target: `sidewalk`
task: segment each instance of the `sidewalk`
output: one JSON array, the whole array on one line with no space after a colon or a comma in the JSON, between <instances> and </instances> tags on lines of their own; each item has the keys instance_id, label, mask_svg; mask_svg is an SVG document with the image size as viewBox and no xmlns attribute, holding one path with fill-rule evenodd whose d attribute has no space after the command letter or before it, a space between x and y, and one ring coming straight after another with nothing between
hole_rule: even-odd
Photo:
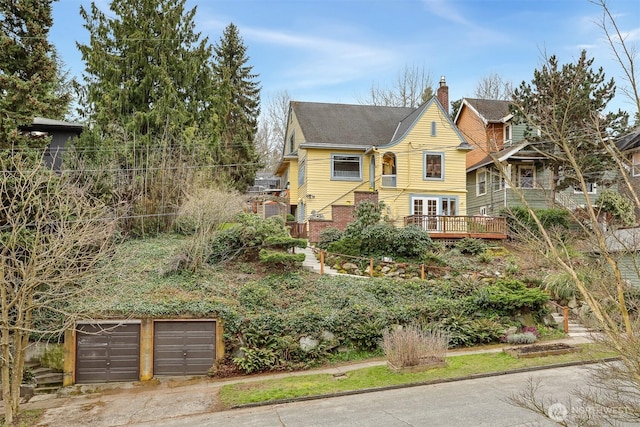
<instances>
[{"instance_id":1,"label":"sidewalk","mask_svg":"<svg viewBox=\"0 0 640 427\"><path fill-rule=\"evenodd\" d=\"M220 402L218 395L221 387L229 384L248 383L265 380L319 374L339 375L351 371L369 367L385 365L386 361L380 359L304 371L272 373L224 379L212 379L205 377L186 378L182 377L164 377L146 382L133 382L78 385L64 388L58 395L37 395L29 402L21 405L21 410L36 409L43 409L44 413L37 425L46 426L83 427L89 425L93 427L131 426L138 425L172 425L172 420L198 415L204 415L227 410ZM501 352L505 346L492 346L485 348L466 350L451 350L446 357L454 357L458 355ZM587 337L578 337L546 342L544 344L561 342L572 345L590 342ZM356 390L335 395L368 393L385 389L381 388L373 390ZM396 385L389 388L411 387L417 384ZM559 365L550 365L545 367L531 368L536 370L556 367ZM493 372L482 376L509 374ZM318 400L332 395L311 397ZM456 380L464 380L470 378L464 377ZM272 405L279 402L271 402L266 405Z\"/></svg>"}]
</instances>

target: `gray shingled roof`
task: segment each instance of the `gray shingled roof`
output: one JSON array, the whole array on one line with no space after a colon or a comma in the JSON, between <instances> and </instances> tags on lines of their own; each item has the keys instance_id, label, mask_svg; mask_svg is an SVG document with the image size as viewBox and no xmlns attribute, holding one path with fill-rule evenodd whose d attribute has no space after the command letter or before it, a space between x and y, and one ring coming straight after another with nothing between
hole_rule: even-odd
<instances>
[{"instance_id":1,"label":"gray shingled roof","mask_svg":"<svg viewBox=\"0 0 640 427\"><path fill-rule=\"evenodd\" d=\"M634 149L640 147L640 126L630 133L620 138L616 142L616 146L620 151L624 151Z\"/></svg>"},{"instance_id":2,"label":"gray shingled roof","mask_svg":"<svg viewBox=\"0 0 640 427\"><path fill-rule=\"evenodd\" d=\"M466 101L485 119L489 122L500 122L505 117L509 115L509 109L510 101L502 100L477 99L471 98L465 98Z\"/></svg>"},{"instance_id":3,"label":"gray shingled roof","mask_svg":"<svg viewBox=\"0 0 640 427\"><path fill-rule=\"evenodd\" d=\"M307 143L314 144L371 146L382 145L390 142L399 123L414 111L413 108L321 103L292 101L291 106L297 117Z\"/></svg>"}]
</instances>

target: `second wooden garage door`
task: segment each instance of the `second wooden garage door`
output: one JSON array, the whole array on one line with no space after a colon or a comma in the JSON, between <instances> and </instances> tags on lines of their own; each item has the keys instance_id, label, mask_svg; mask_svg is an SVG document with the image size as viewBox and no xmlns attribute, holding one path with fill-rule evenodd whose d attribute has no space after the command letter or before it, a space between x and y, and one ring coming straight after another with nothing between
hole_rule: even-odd
<instances>
[{"instance_id":1,"label":"second wooden garage door","mask_svg":"<svg viewBox=\"0 0 640 427\"><path fill-rule=\"evenodd\" d=\"M154 375L204 375L213 364L215 359L215 321L156 321L154 325Z\"/></svg>"}]
</instances>

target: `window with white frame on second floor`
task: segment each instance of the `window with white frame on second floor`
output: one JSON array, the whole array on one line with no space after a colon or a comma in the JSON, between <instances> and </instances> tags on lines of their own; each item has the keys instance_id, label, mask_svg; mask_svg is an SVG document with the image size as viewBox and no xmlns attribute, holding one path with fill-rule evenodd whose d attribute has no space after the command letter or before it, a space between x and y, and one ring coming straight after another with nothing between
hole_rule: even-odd
<instances>
[{"instance_id":1,"label":"window with white frame on second floor","mask_svg":"<svg viewBox=\"0 0 640 427\"><path fill-rule=\"evenodd\" d=\"M518 173L518 188L530 189L534 188L535 174L535 169L533 165L519 165L517 169Z\"/></svg>"},{"instance_id":2,"label":"window with white frame on second floor","mask_svg":"<svg viewBox=\"0 0 640 427\"><path fill-rule=\"evenodd\" d=\"M481 169L476 172L476 192L478 196L486 194L487 190L487 176L488 174L486 169Z\"/></svg>"},{"instance_id":3,"label":"window with white frame on second floor","mask_svg":"<svg viewBox=\"0 0 640 427\"><path fill-rule=\"evenodd\" d=\"M492 187L494 192L495 191L499 191L504 190L506 185L506 181L505 179L500 172L496 171L495 171L491 173Z\"/></svg>"},{"instance_id":4,"label":"window with white frame on second floor","mask_svg":"<svg viewBox=\"0 0 640 427\"><path fill-rule=\"evenodd\" d=\"M512 126L509 124L504 124L504 128L503 126L504 132L504 136L503 134L504 140L504 144L511 144L512 142Z\"/></svg>"},{"instance_id":5,"label":"window with white frame on second floor","mask_svg":"<svg viewBox=\"0 0 640 427\"><path fill-rule=\"evenodd\" d=\"M640 175L640 152L637 152L633 154L632 159L632 176L636 177Z\"/></svg>"},{"instance_id":6,"label":"window with white frame on second floor","mask_svg":"<svg viewBox=\"0 0 640 427\"><path fill-rule=\"evenodd\" d=\"M331 165L331 179L338 180L360 180L362 177L362 170L361 166L362 162L362 156L356 155L333 154L331 157L332 162Z\"/></svg>"},{"instance_id":7,"label":"window with white frame on second floor","mask_svg":"<svg viewBox=\"0 0 640 427\"><path fill-rule=\"evenodd\" d=\"M444 154L440 153L430 153L428 152L424 154L424 179L443 179L444 174L443 171L443 166Z\"/></svg>"}]
</instances>

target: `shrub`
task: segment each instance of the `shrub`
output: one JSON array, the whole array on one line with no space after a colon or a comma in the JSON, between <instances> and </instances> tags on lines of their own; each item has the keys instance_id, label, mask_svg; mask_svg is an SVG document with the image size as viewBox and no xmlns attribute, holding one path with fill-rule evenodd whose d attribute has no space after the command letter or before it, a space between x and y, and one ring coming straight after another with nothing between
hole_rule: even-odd
<instances>
[{"instance_id":1,"label":"shrub","mask_svg":"<svg viewBox=\"0 0 640 427\"><path fill-rule=\"evenodd\" d=\"M361 242L361 255L367 255L384 256L386 255L393 256L396 254L392 254L392 248L394 244L395 230L390 224L384 223L378 223L365 227L359 234L359 238Z\"/></svg>"},{"instance_id":2,"label":"shrub","mask_svg":"<svg viewBox=\"0 0 640 427\"><path fill-rule=\"evenodd\" d=\"M466 315L461 314L459 315L451 315L442 319L438 322L437 327L447 332L450 336L450 345L453 347L471 346L477 344L485 344L499 341L504 336L504 327L498 322L488 319L483 318L475 319L470 318Z\"/></svg>"},{"instance_id":3,"label":"shrub","mask_svg":"<svg viewBox=\"0 0 640 427\"><path fill-rule=\"evenodd\" d=\"M577 288L573 279L567 272L561 272L560 273L552 274L545 278L543 287L549 294L552 299L563 303L567 303L572 299L580 295L580 293Z\"/></svg>"},{"instance_id":4,"label":"shrub","mask_svg":"<svg viewBox=\"0 0 640 427\"><path fill-rule=\"evenodd\" d=\"M431 331L426 331L414 325L410 325L390 331L384 331L382 345L388 361L394 366L399 367L417 366L425 361L434 362L432 361L440 362L444 361L449 343L449 336L441 331L437 330Z\"/></svg>"},{"instance_id":5,"label":"shrub","mask_svg":"<svg viewBox=\"0 0 640 427\"><path fill-rule=\"evenodd\" d=\"M217 263L229 260L238 256L244 256L250 260L259 260L259 249L263 246L297 246L302 245L303 239L291 239L285 226L284 221L281 216L273 216L263 220L258 215L250 214L241 214L235 217L236 223L217 232L209 243L210 252L207 258L210 263Z\"/></svg>"},{"instance_id":6,"label":"shrub","mask_svg":"<svg viewBox=\"0 0 640 427\"><path fill-rule=\"evenodd\" d=\"M523 332L521 333L516 333L507 335L505 342L509 344L531 344L536 342L537 338L532 332Z\"/></svg>"},{"instance_id":7,"label":"shrub","mask_svg":"<svg viewBox=\"0 0 640 427\"><path fill-rule=\"evenodd\" d=\"M507 217L509 230L511 234L517 235L523 232L531 232L538 236L539 230L530 212L526 207L517 206L506 209L503 213ZM563 209L534 209L533 212L538 218L545 229L554 229L567 230L570 225L570 216L568 211Z\"/></svg>"},{"instance_id":8,"label":"shrub","mask_svg":"<svg viewBox=\"0 0 640 427\"><path fill-rule=\"evenodd\" d=\"M382 212L384 208L384 203L381 202L377 205L370 201L365 201L358 203L355 209L355 215L356 219L352 223L348 224L345 230L345 236L350 237L359 237L361 233L366 227L379 223L382 219Z\"/></svg>"},{"instance_id":9,"label":"shrub","mask_svg":"<svg viewBox=\"0 0 640 427\"><path fill-rule=\"evenodd\" d=\"M487 250L487 246L485 242L480 239L470 238L464 238L455 243L455 248L458 249L462 254L478 255L483 253Z\"/></svg>"},{"instance_id":10,"label":"shrub","mask_svg":"<svg viewBox=\"0 0 640 427\"><path fill-rule=\"evenodd\" d=\"M476 293L476 302L482 307L493 309L498 314L506 316L512 316L521 311L526 311L534 313L538 313L543 310L544 305L549 299L548 295L538 288L527 288L525 284L519 280L515 279L500 279L493 284L478 290Z\"/></svg>"},{"instance_id":11,"label":"shrub","mask_svg":"<svg viewBox=\"0 0 640 427\"><path fill-rule=\"evenodd\" d=\"M614 222L624 226L633 225L636 221L634 210L634 203L629 198L615 190L607 189L602 191L597 202L601 211L609 214Z\"/></svg>"},{"instance_id":12,"label":"shrub","mask_svg":"<svg viewBox=\"0 0 640 427\"><path fill-rule=\"evenodd\" d=\"M326 250L331 243L338 241L342 238L344 233L340 230L334 227L329 227L322 230L319 235L319 239L316 245L318 248Z\"/></svg>"},{"instance_id":13,"label":"shrub","mask_svg":"<svg viewBox=\"0 0 640 427\"><path fill-rule=\"evenodd\" d=\"M201 188L188 195L178 211L175 224L176 231L183 234L192 234L197 231L210 232L216 229L219 225L228 221L232 220L234 216L242 212L245 206L245 197L234 191L226 191L221 189L205 188Z\"/></svg>"},{"instance_id":14,"label":"shrub","mask_svg":"<svg viewBox=\"0 0 640 427\"><path fill-rule=\"evenodd\" d=\"M432 241L428 232L416 225L409 225L405 227L397 229L394 237L393 248L394 256L398 258L410 258L410 259L423 257L432 246Z\"/></svg>"},{"instance_id":15,"label":"shrub","mask_svg":"<svg viewBox=\"0 0 640 427\"><path fill-rule=\"evenodd\" d=\"M327 251L333 253L351 256L359 256L361 253L361 243L360 239L356 238L349 237L345 237L338 241L333 242L328 245Z\"/></svg>"},{"instance_id":16,"label":"shrub","mask_svg":"<svg viewBox=\"0 0 640 427\"><path fill-rule=\"evenodd\" d=\"M360 350L372 351L378 348L383 335L384 329L389 325L382 319L374 317L353 325L349 335L350 340L355 347Z\"/></svg>"},{"instance_id":17,"label":"shrub","mask_svg":"<svg viewBox=\"0 0 640 427\"><path fill-rule=\"evenodd\" d=\"M259 253L259 258L261 262L267 264L271 266L277 266L285 268L290 268L304 261L305 257L304 253L293 254L286 252L269 250L265 249L261 249Z\"/></svg>"},{"instance_id":18,"label":"shrub","mask_svg":"<svg viewBox=\"0 0 640 427\"><path fill-rule=\"evenodd\" d=\"M273 369L281 363L275 351L269 348L250 348L242 347L240 350L245 354L241 357L237 357L233 358L233 362L240 369L247 374L255 373Z\"/></svg>"}]
</instances>

